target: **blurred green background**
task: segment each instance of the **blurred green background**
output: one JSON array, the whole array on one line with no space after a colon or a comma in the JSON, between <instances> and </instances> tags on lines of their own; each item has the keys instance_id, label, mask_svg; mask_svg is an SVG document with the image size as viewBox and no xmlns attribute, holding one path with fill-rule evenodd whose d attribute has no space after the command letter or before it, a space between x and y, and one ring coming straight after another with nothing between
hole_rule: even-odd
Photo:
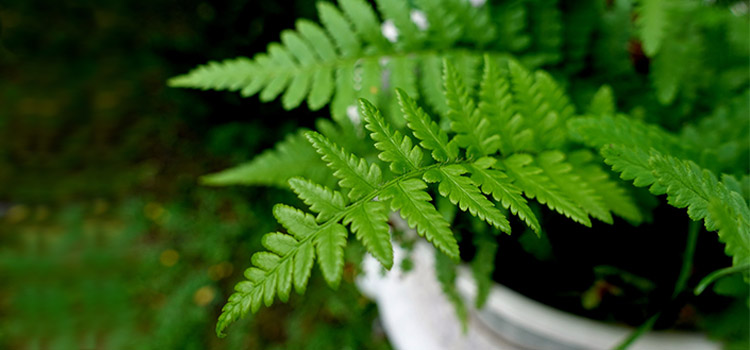
<instances>
[{"instance_id":1,"label":"blurred green background","mask_svg":"<svg viewBox=\"0 0 750 350\"><path fill-rule=\"evenodd\" d=\"M0 349L380 349L389 347L375 320L376 307L345 282L335 294L325 288L316 270L305 298L293 297L289 304L278 304L242 321L225 340L216 338L213 326L223 303L260 243L260 235L275 228L270 205L277 202L295 203L295 198L285 191L268 188L206 188L198 185L198 177L246 160L300 126L309 126L326 112L284 111L278 102L262 104L256 99L242 99L236 94L167 89L166 80L208 60L260 53L299 17L315 18L314 2L231 0L214 1L178 0L43 1L5 0L0 6L0 269ZM344 276L351 282L353 272Z\"/></svg>"}]
</instances>

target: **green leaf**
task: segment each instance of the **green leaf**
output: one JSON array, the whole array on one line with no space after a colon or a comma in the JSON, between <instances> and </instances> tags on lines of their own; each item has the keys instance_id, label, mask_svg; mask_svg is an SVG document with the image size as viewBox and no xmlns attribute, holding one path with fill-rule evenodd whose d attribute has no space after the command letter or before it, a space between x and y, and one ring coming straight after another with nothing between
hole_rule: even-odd
<instances>
[{"instance_id":1,"label":"green leaf","mask_svg":"<svg viewBox=\"0 0 750 350\"><path fill-rule=\"evenodd\" d=\"M297 274L304 274L305 271L292 271L292 261L300 258L301 249L300 243L292 236L279 233L271 233L264 236L263 245L271 252L257 252L252 257L252 263L255 267L248 268L244 274L247 280L239 283L235 287L235 292L230 297L227 303L223 308L217 323L216 330L218 336L223 337L223 331L229 324L250 311L255 312L259 309L262 303L270 307L277 292L281 301L287 301L293 278L297 278ZM312 256L309 256L309 266L312 266ZM306 283L306 276L300 276L305 278L303 288ZM286 217L286 213L280 215ZM307 273L309 277L309 267Z\"/></svg>"},{"instance_id":2,"label":"green leaf","mask_svg":"<svg viewBox=\"0 0 750 350\"><path fill-rule=\"evenodd\" d=\"M321 1L317 3L317 7L320 18L327 31L331 36L336 44L337 48L341 51L343 57L352 57L360 53L360 42L353 30L351 24L336 7L330 3Z\"/></svg>"},{"instance_id":3,"label":"green leaf","mask_svg":"<svg viewBox=\"0 0 750 350\"><path fill-rule=\"evenodd\" d=\"M334 175L340 179L339 186L352 189L348 192L349 199L356 200L367 194L375 190L381 180L381 169L374 164L368 164L364 159L360 159L350 153L348 156L344 149L336 145L324 136L315 132L308 132L306 135L308 139L322 157L329 167L334 171Z\"/></svg>"},{"instance_id":4,"label":"green leaf","mask_svg":"<svg viewBox=\"0 0 750 350\"><path fill-rule=\"evenodd\" d=\"M312 242L307 242L300 245L297 253L294 258L293 271L293 281L295 290L300 294L304 293L310 276L314 260L315 254Z\"/></svg>"},{"instance_id":5,"label":"green leaf","mask_svg":"<svg viewBox=\"0 0 750 350\"><path fill-rule=\"evenodd\" d=\"M656 183L656 179L649 166L649 161L650 155L639 148L634 148L630 149L625 146L613 144L602 148L601 152L605 159L605 163L611 166L614 171L620 173L620 177L625 180L633 180L635 186L642 187L651 185L650 189L651 193L658 194L664 194L665 190L660 184Z\"/></svg>"},{"instance_id":6,"label":"green leaf","mask_svg":"<svg viewBox=\"0 0 750 350\"><path fill-rule=\"evenodd\" d=\"M680 160L670 156L666 156L653 152L649 160L649 166L657 182L663 186L667 195L668 202L672 205L679 208L687 208L687 212L690 218L696 221L706 218L705 224L706 228L712 231L718 229L708 213L708 206L711 199L728 200L729 190L710 172L701 168L693 162Z\"/></svg>"},{"instance_id":7,"label":"green leaf","mask_svg":"<svg viewBox=\"0 0 750 350\"><path fill-rule=\"evenodd\" d=\"M522 195L522 191L512 183L512 179L502 171L488 168L497 162L494 158L485 157L471 164L467 165L467 169L471 174L471 178L474 183L479 184L482 190L485 194L492 195L495 200L501 203L503 207L510 210L514 215L518 215L533 231L539 233L541 230L538 220Z\"/></svg>"},{"instance_id":8,"label":"green leaf","mask_svg":"<svg viewBox=\"0 0 750 350\"><path fill-rule=\"evenodd\" d=\"M613 213L627 220L636 225L643 221L643 216L637 205L627 191L616 182L610 179L610 177L599 165L594 162L594 157L589 151L579 151L570 154L568 158L573 167L572 171L591 187L595 193L600 195L605 206L610 209Z\"/></svg>"},{"instance_id":9,"label":"green leaf","mask_svg":"<svg viewBox=\"0 0 750 350\"><path fill-rule=\"evenodd\" d=\"M652 150L649 155L639 150L617 145L603 150L605 155L615 170L623 173L623 178L634 178L643 186L654 183L650 190L655 194L667 194L667 199L670 205L680 208L686 208L690 218L696 221L703 219L707 229L711 231L719 230L719 239L726 244L725 252L732 257L735 265L746 263L750 257L750 210L746 202L739 193L730 190L712 173L689 160L684 160ZM650 177L643 175L650 172Z\"/></svg>"},{"instance_id":10,"label":"green leaf","mask_svg":"<svg viewBox=\"0 0 750 350\"><path fill-rule=\"evenodd\" d=\"M518 150L528 148L531 134L525 129L521 115L516 112L510 88L510 83L506 74L501 74L489 56L484 56L484 71L480 87L478 108L490 123L488 130L492 134L499 135L499 147L501 152L506 155Z\"/></svg>"},{"instance_id":11,"label":"green leaf","mask_svg":"<svg viewBox=\"0 0 750 350\"><path fill-rule=\"evenodd\" d=\"M334 71L329 67L322 67L320 70L316 71L313 77L310 93L308 97L308 105L311 110L318 110L331 100L331 97L334 91Z\"/></svg>"},{"instance_id":12,"label":"green leaf","mask_svg":"<svg viewBox=\"0 0 750 350\"><path fill-rule=\"evenodd\" d=\"M320 171L322 163L319 156L304 137L305 130L301 130L293 134L288 135L284 140L276 144L274 149L265 151L250 161L228 169L201 177L201 183L205 185L216 186L242 185L287 187L289 178L296 176L303 176L319 182L327 182L328 175Z\"/></svg>"},{"instance_id":13,"label":"green leaf","mask_svg":"<svg viewBox=\"0 0 750 350\"><path fill-rule=\"evenodd\" d=\"M443 88L442 62L440 58L436 56L429 56L424 59L420 68L422 74L421 87L423 93L426 101L434 110L442 115L447 114L448 106L447 106Z\"/></svg>"},{"instance_id":14,"label":"green leaf","mask_svg":"<svg viewBox=\"0 0 750 350\"><path fill-rule=\"evenodd\" d=\"M424 237L446 255L454 259L459 259L459 248L454 236L450 229L450 225L430 202L432 198L425 190L427 186L422 180L416 179L406 179L408 180L398 181L392 186L387 188L382 192L381 197L382 200L390 199L390 205L393 211L399 211L400 216L405 219L411 228L416 228L419 235Z\"/></svg>"},{"instance_id":15,"label":"green leaf","mask_svg":"<svg viewBox=\"0 0 750 350\"><path fill-rule=\"evenodd\" d=\"M362 0L339 0L339 5L354 26L358 35L367 41L374 44L379 47L385 47L389 45L381 33L380 24L372 7L366 2Z\"/></svg>"},{"instance_id":16,"label":"green leaf","mask_svg":"<svg viewBox=\"0 0 750 350\"><path fill-rule=\"evenodd\" d=\"M295 108L304 100L308 93L311 84L312 76L312 72L308 71L303 71L293 77L286 91L282 97L282 106L288 110Z\"/></svg>"},{"instance_id":17,"label":"green leaf","mask_svg":"<svg viewBox=\"0 0 750 350\"><path fill-rule=\"evenodd\" d=\"M379 158L384 161L390 163L390 169L396 174L402 174L420 167L422 158L422 150L417 146L413 146L411 140L408 136L402 135L399 131L395 131L385 122L378 109L367 100L359 99L360 111L366 123L365 127L371 131L370 137L375 141L375 147L381 151Z\"/></svg>"},{"instance_id":18,"label":"green leaf","mask_svg":"<svg viewBox=\"0 0 750 350\"><path fill-rule=\"evenodd\" d=\"M447 115L451 122L451 129L457 133L454 140L460 146L465 148L468 156L477 158L489 154L494 153L499 145L499 136L487 133L490 127L489 123L486 118L482 117L477 109L474 101L471 97L469 88L465 85L461 76L451 63L445 60L443 64L444 74L444 85L445 97L448 109Z\"/></svg>"},{"instance_id":19,"label":"green leaf","mask_svg":"<svg viewBox=\"0 0 750 350\"><path fill-rule=\"evenodd\" d=\"M343 273L344 259L344 253L343 248L346 244L347 231L343 225L333 223L322 227L315 237L314 242L318 259L323 276L327 283L333 288L337 288L340 282Z\"/></svg>"},{"instance_id":20,"label":"green leaf","mask_svg":"<svg viewBox=\"0 0 750 350\"><path fill-rule=\"evenodd\" d=\"M427 115L422 108L417 105L416 101L411 98L402 89L396 89L396 94L402 111L407 122L407 126L412 130L415 137L421 141L420 146L432 151L432 157L439 162L445 162L454 159L458 156L458 148L456 144L449 142L447 134Z\"/></svg>"},{"instance_id":21,"label":"green leaf","mask_svg":"<svg viewBox=\"0 0 750 350\"><path fill-rule=\"evenodd\" d=\"M277 255L282 256L288 254L297 247L298 241L291 236L283 233L273 232L275 233L269 233L263 236L262 241L262 245L267 249Z\"/></svg>"},{"instance_id":22,"label":"green leaf","mask_svg":"<svg viewBox=\"0 0 750 350\"><path fill-rule=\"evenodd\" d=\"M381 202L365 202L346 215L343 222L347 225L351 223L351 229L356 235L357 239L361 241L365 247L386 269L390 269L393 264L393 251L388 223L388 209L385 203Z\"/></svg>"},{"instance_id":23,"label":"green leaf","mask_svg":"<svg viewBox=\"0 0 750 350\"><path fill-rule=\"evenodd\" d=\"M276 204L273 209L273 213L277 220L286 228L289 233L293 234L296 239L300 240L305 238L312 232L317 230L319 226L317 224L313 216L298 209L293 207L281 204Z\"/></svg>"},{"instance_id":24,"label":"green leaf","mask_svg":"<svg viewBox=\"0 0 750 350\"><path fill-rule=\"evenodd\" d=\"M301 20L297 21L297 29L306 42L312 44L312 48L318 56L324 61L330 61L339 58L333 44L324 30L318 25L308 20Z\"/></svg>"},{"instance_id":25,"label":"green leaf","mask_svg":"<svg viewBox=\"0 0 750 350\"><path fill-rule=\"evenodd\" d=\"M169 79L168 84L170 87L193 88L236 91L241 89L251 82L258 68L251 60L245 57L239 57L232 59L228 59L221 62L211 61L204 65L197 67L186 74Z\"/></svg>"},{"instance_id":26,"label":"green leaf","mask_svg":"<svg viewBox=\"0 0 750 350\"><path fill-rule=\"evenodd\" d=\"M429 170L424 175L424 179L429 182L439 182L438 190L441 195L450 199L452 203L458 205L461 210L467 211L499 229L505 232L510 232L510 226L505 216L485 197L471 180L467 177L461 176L467 172L465 168L459 165L449 165L444 167Z\"/></svg>"},{"instance_id":27,"label":"green leaf","mask_svg":"<svg viewBox=\"0 0 750 350\"><path fill-rule=\"evenodd\" d=\"M536 157L536 162L548 177L549 176L561 191L574 201L585 211L592 216L604 222L611 224L613 223L612 217L601 195L595 192L593 188L573 171L573 167L569 163L565 162L565 156L562 152L556 151L547 151L540 154Z\"/></svg>"},{"instance_id":28,"label":"green leaf","mask_svg":"<svg viewBox=\"0 0 750 350\"><path fill-rule=\"evenodd\" d=\"M383 15L384 19L388 20L392 20L398 31L397 43L401 46L410 48L419 47L419 42L421 36L415 24L410 17L411 10L408 2L400 0L376 0L378 8Z\"/></svg>"},{"instance_id":29,"label":"green leaf","mask_svg":"<svg viewBox=\"0 0 750 350\"><path fill-rule=\"evenodd\" d=\"M529 198L536 198L540 203L545 204L551 209L572 219L586 226L590 227L591 223L586 213L578 205L565 195L553 181L538 167L534 165L533 158L527 154L516 154L507 158L500 164L511 178L513 178L515 184L520 187Z\"/></svg>"},{"instance_id":30,"label":"green leaf","mask_svg":"<svg viewBox=\"0 0 750 350\"><path fill-rule=\"evenodd\" d=\"M281 31L281 41L288 50L294 56L301 66L308 66L317 63L319 59L314 52L311 43L305 41L296 31L288 30Z\"/></svg>"},{"instance_id":31,"label":"green leaf","mask_svg":"<svg viewBox=\"0 0 750 350\"><path fill-rule=\"evenodd\" d=\"M311 210L318 213L317 218L317 222L323 222L333 217L337 214L343 211L347 204L345 199L340 192L332 190L326 187L317 184L309 180L301 178L291 178L289 183L293 191L309 206Z\"/></svg>"}]
</instances>

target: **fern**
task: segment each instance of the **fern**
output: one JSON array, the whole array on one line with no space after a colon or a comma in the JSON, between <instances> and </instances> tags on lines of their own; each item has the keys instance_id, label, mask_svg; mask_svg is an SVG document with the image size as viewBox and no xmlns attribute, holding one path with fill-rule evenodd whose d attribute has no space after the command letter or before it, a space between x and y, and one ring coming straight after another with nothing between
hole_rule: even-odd
<instances>
[{"instance_id":1,"label":"fern","mask_svg":"<svg viewBox=\"0 0 750 350\"><path fill-rule=\"evenodd\" d=\"M526 154L516 154L506 159L499 165L502 169L507 171L508 175L522 188L527 197L532 198L536 198L540 203L545 204L551 209L589 227L591 223L586 213L579 205L565 195L547 174L540 168L534 165L534 158Z\"/></svg>"},{"instance_id":2,"label":"fern","mask_svg":"<svg viewBox=\"0 0 750 350\"><path fill-rule=\"evenodd\" d=\"M285 109L298 107L305 98L310 109L317 110L332 101L332 112L335 118L344 118L348 107L355 104L357 98L365 98L376 103L388 86L399 87L415 95L417 91L416 67L440 57L450 57L460 63L472 55L476 61L482 54L445 46L445 42L464 41L475 45L488 42L494 38L495 32L485 9L473 8L468 2L451 0L420 1L428 28L423 29L411 18L412 8L407 1L376 0L382 22L374 9L364 0L339 0L339 7L325 2L317 4L322 26L306 20L298 20L295 30L281 32L281 43L269 44L267 53L260 53L251 59L242 57L221 62L212 62L170 80L170 86L220 90L239 91L245 97L259 94L261 101L273 100L283 93L281 100ZM423 80L440 81L440 71L422 70ZM427 87L425 94L434 96L436 92ZM386 73L391 78L389 83L380 77Z\"/></svg>"},{"instance_id":3,"label":"fern","mask_svg":"<svg viewBox=\"0 0 750 350\"><path fill-rule=\"evenodd\" d=\"M444 62L444 97L451 128L444 130L403 90L396 91L403 119L411 132L397 130L384 117L374 104L365 100L359 100L359 112L377 153L375 163L358 157L320 133L308 131L305 136L337 178L339 191L296 177L289 180L290 186L317 216L283 205L276 206L276 217L289 234L273 233L274 240L264 246L271 252L257 253L247 274L249 281L238 284L237 292L230 297L217 326L219 334L231 322L250 310L257 310L261 300L270 305L276 292L284 302L293 281L298 291L303 290L312 260L316 255L324 278L334 288L339 284L342 272L343 252L348 229L386 269L394 264L388 221L388 210L398 211L408 224L429 241L446 257L457 260L459 256L458 245L448 222L433 204L427 183L435 183L438 193L452 204L501 231L510 233L510 223L500 206L518 216L536 232L541 232L539 222L522 193L583 224L590 225L589 215L611 223L611 210L637 221L637 210L633 213L629 198L609 177L585 173L595 166L591 158L577 156L569 162L563 152L543 148L549 143L538 144L535 149L542 148L536 155L515 151L529 146L524 139L512 136L506 141L507 149L500 154L500 136L489 132L490 119L520 124L531 134L545 135L550 144L564 144L568 137L564 129L549 128L572 113L568 100L549 77L539 73L532 75L517 63L510 62L511 77L498 73L491 58L487 56L479 92L480 104L476 103L474 90L452 64ZM503 96L506 109L503 115L492 114L493 96ZM515 101L530 102L540 106L527 109L529 114L509 112L524 110ZM610 191L624 204L603 200ZM449 293L450 275L445 275L444 285ZM513 87L512 74L523 78ZM540 117L554 120L547 123L536 124Z\"/></svg>"},{"instance_id":4,"label":"fern","mask_svg":"<svg viewBox=\"0 0 750 350\"><path fill-rule=\"evenodd\" d=\"M288 179L295 176L303 176L319 182L326 182L327 174L321 170L323 164L317 154L304 137L304 129L287 136L284 141L278 143L273 150L268 150L250 161L232 168L204 176L201 180L203 184L214 186L241 185L269 185L281 187L286 187Z\"/></svg>"},{"instance_id":5,"label":"fern","mask_svg":"<svg viewBox=\"0 0 750 350\"><path fill-rule=\"evenodd\" d=\"M472 180L476 183L481 184L481 190L486 194L490 195L505 208L510 210L514 215L518 215L531 229L538 233L542 230L536 217L521 194L521 190L513 184L512 179L502 171L490 168L498 161L493 158L486 157L481 159L474 163L468 165L468 170L472 175Z\"/></svg>"},{"instance_id":6,"label":"fern","mask_svg":"<svg viewBox=\"0 0 750 350\"><path fill-rule=\"evenodd\" d=\"M477 307L487 299L497 247L493 234L511 231L511 214L527 227L520 244L531 247L532 231L544 240L540 204L587 227L593 219L612 224L616 215L634 224L650 220L650 213L638 207L622 179L666 197L670 204L685 209L692 220L704 220L706 228L716 232L737 269L750 261L750 179L747 101L747 16L733 16L724 5L714 6L695 1L656 0L563 2L555 0L512 1L497 4L460 0L375 0L340 0L316 4L320 21L298 20L294 29L283 31L264 53L206 64L169 81L172 86L233 91L265 101L279 100L285 109L295 109L305 101L312 111L330 105L332 120L320 119L314 131L301 130L246 164L203 178L207 185L271 185L290 188L309 209L305 211L279 203L273 213L283 230L263 236L265 251L253 254L252 263L223 310L216 329L219 334L234 320L277 299L287 302L293 288L303 294L316 260L326 282L335 289L341 282L349 232L387 270L394 265L389 214L396 211L419 235L435 245L438 280L463 321L468 312L455 287L455 271L461 254L451 224L458 209L468 213L477 247L472 267L477 283ZM571 101L594 95L580 117ZM633 112L619 115L613 91L630 95L619 105ZM713 109L719 100L722 104L711 117L698 119L689 112ZM532 255L549 258L548 243ZM722 96L746 93L728 104ZM550 73L528 69L551 64ZM590 81L612 83L596 90ZM600 151L600 156L582 148L581 144ZM653 88L642 88L646 74ZM562 87L573 86L572 100ZM728 52L733 55L708 55L713 52Z\"/></svg>"},{"instance_id":7,"label":"fern","mask_svg":"<svg viewBox=\"0 0 750 350\"><path fill-rule=\"evenodd\" d=\"M690 159L680 159L677 155L696 157L695 153L683 146L676 137L656 127L622 117L614 118L607 116L596 118L590 117L571 120L569 124L579 135L584 135L585 142L594 147L600 147L606 162L626 180L633 180L636 186L650 186L650 191L657 195L666 194L669 204L679 208L686 208L690 218L696 221L704 220L706 228L711 231L719 231L719 239L726 244L726 253L733 257L735 266L750 259L750 223L747 219L750 215L750 209L740 193L732 190L713 173L701 167Z\"/></svg>"}]
</instances>

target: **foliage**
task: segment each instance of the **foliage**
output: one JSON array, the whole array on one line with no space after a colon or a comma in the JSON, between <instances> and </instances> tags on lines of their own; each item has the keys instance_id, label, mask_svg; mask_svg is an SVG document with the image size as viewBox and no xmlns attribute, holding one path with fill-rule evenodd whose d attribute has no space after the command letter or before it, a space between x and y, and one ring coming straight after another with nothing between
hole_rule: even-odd
<instances>
[{"instance_id":1,"label":"foliage","mask_svg":"<svg viewBox=\"0 0 750 350\"><path fill-rule=\"evenodd\" d=\"M540 214L538 203L584 226L599 227L592 219L620 226L614 214L635 225L652 219L652 199L645 193L624 187L603 164L639 187L648 186L654 195L666 194L669 204L686 209L691 220L705 220L706 228L715 231L738 267L750 258L747 197L750 192L748 121L744 102L725 97L747 95L747 33L737 30L748 21L738 8L692 1L650 0L582 1L530 0L488 4L455 0L377 1L375 8L360 0L339 0L338 5L318 3L321 26L304 19L257 56L210 63L171 80L171 86L238 91L246 98L258 94L261 101L271 101L280 95L284 109L297 108L305 98L311 110L318 110L330 102L334 122L318 121L318 131L303 132L312 147L303 145L300 132L250 163L205 178L212 184L289 185L315 215L281 204L273 210L286 232L269 233L264 240L268 252L255 253L251 267L224 309L216 328L220 334L229 323L278 297L286 302L292 285L301 291L315 259L330 287L338 287L342 272L342 253L349 230L387 270L394 264L387 211L396 211L438 250L438 279L462 319L467 310L453 288L459 241L468 237L457 228L453 215L444 216L447 202L497 230L509 233L518 220L549 243L543 231L550 218ZM476 250L472 265L479 287L476 303L480 307L487 294L496 247L481 225L472 228ZM339 183L324 176L311 150L316 150ZM573 102L589 104L579 116ZM439 210L431 201L438 195L444 198ZM552 257L548 246L537 256ZM628 96L616 106L615 95ZM601 157L580 145L601 151ZM535 251L527 238L521 243ZM631 115L617 114L624 107Z\"/></svg>"},{"instance_id":2,"label":"foliage","mask_svg":"<svg viewBox=\"0 0 750 350\"><path fill-rule=\"evenodd\" d=\"M244 273L248 280L237 285L217 324L217 331L220 335L227 325L249 311L257 311L263 303L269 306L276 295L286 302L293 284L298 293L303 291L315 256L323 274L331 287L337 288L341 277L347 224L366 249L388 270L393 264L387 209L398 211L405 220L447 257L458 259L458 246L448 223L430 201L426 183L437 183L437 192L459 208L503 231L510 233L509 220L486 195L493 195L507 209L523 214L525 221L536 223L536 218L526 205L522 193L585 225L591 225L589 215L611 224L610 209L601 198L609 193L594 193L592 188L612 190L615 195L629 202L615 182L601 177L592 182L575 174L564 153L549 148L543 140L537 144L508 142L509 149L539 152L536 156L517 152L500 153L498 135L489 136L485 131L491 120L496 122L503 116L483 114L474 101L474 92L469 90L448 61L444 63L445 98L451 124L448 132L438 128L430 116L403 91L398 89L399 100L407 125L414 131L406 135L394 130L376 107L366 100L360 100L360 111L382 164L388 165L387 169L349 153L319 133L308 132L306 136L339 180L340 192L297 178L290 179L291 186L318 216L314 216L285 205L277 205L273 213L288 233L268 233L263 240L267 251L253 255L253 266ZM495 63L487 56L480 91L484 104L495 103L487 97L499 93L491 90L503 85L515 111L533 98L541 108L528 108L515 116L523 127L519 132L534 135L559 147L565 143L567 136L563 128L553 127L558 121L557 116L571 114L571 107L564 96L558 95L555 83L542 73L533 75L513 61L506 62L507 75L496 73ZM596 163L579 159L579 167L597 167ZM424 154L431 154L433 159L424 159ZM557 106L553 111L544 106Z\"/></svg>"},{"instance_id":3,"label":"foliage","mask_svg":"<svg viewBox=\"0 0 750 350\"><path fill-rule=\"evenodd\" d=\"M297 20L296 29L281 32L281 43L270 43L267 53L258 54L252 59L242 57L208 64L170 80L170 86L221 90L240 91L243 97L259 94L261 101L271 101L283 93L281 100L285 109L298 107L306 99L310 110L317 110L331 102L331 111L335 118L343 118L354 105L357 98L365 98L373 102L382 100L382 96L390 92L389 86L400 87L415 97L419 92L420 80L423 94L430 95L431 100L440 102L439 92L429 85L440 80L440 57L449 56L469 69L482 55L477 49L461 48L458 44L478 45L492 40L495 31L494 24L490 23L486 8L475 8L467 1L418 1L419 10L410 10L408 4L400 1L377 0L382 22L374 9L363 0L341 0L338 7L324 1L317 4L322 27L308 20ZM424 67L419 81L414 74L417 67ZM389 82L380 77L388 71ZM481 32L473 28L482 28Z\"/></svg>"},{"instance_id":4,"label":"foliage","mask_svg":"<svg viewBox=\"0 0 750 350\"><path fill-rule=\"evenodd\" d=\"M0 9L0 66L4 103L0 104L0 265L5 282L0 301L0 347L263 348L388 348L374 326L375 307L360 297L353 286L363 248L388 268L395 263L390 246L404 238L390 232L393 210L438 248L437 279L462 318L483 302L493 282L514 272L541 293L585 294L584 314L636 325L646 319L657 328L696 327L738 349L747 346L747 275L750 183L748 97L750 42L746 1L554 0L484 1L450 0L301 2L215 1L121 1L70 3L9 0ZM614 266L603 276L599 267L560 264L567 245L580 244L579 262L599 253L637 257L636 265L648 260L641 250L661 244L660 261L645 268L664 272L644 278L627 266ZM220 326L278 297L288 303L260 309L225 340L215 339L209 325L220 313L219 301L242 276L237 266L252 265L222 314ZM470 262L479 289L472 304L465 302L453 283L461 260ZM629 248L603 245L583 232L604 236L643 237ZM635 321L604 313L614 302L646 315ZM237 163L241 165L201 178L207 186L249 185L257 187L194 189L199 175ZM165 88L163 81L181 72L169 85L240 93L192 92ZM683 255L681 237L699 237L693 264L690 240ZM704 221L705 230L681 232L690 219ZM684 262L675 292L671 282L681 256ZM706 289L698 299L681 291L697 286ZM536 267L561 273L527 277ZM515 259L515 245L533 260ZM658 318L684 305L680 316ZM305 292L305 299L292 297L291 288ZM222 60L248 52L261 52L253 56Z\"/></svg>"}]
</instances>

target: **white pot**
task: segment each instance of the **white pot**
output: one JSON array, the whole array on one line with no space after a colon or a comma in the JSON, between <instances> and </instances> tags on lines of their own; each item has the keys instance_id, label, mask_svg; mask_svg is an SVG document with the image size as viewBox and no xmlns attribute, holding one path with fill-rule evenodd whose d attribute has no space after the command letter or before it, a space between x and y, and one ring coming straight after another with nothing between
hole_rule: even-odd
<instances>
[{"instance_id":1,"label":"white pot","mask_svg":"<svg viewBox=\"0 0 750 350\"><path fill-rule=\"evenodd\" d=\"M420 240L411 255L413 270L406 272L401 271L398 264L405 255L403 250L394 244L396 263L391 271L385 271L375 259L368 255L363 263L364 274L356 281L362 291L377 302L383 327L395 349L402 350L485 350L589 350L612 349L631 333L632 329L603 323L557 310L530 299L498 284L493 286L486 304L481 310L470 308L467 333L463 333L453 307L446 299L436 279L434 268L434 248L428 243ZM721 346L700 334L673 332L651 332L640 337L629 349L634 350L719 350ZM472 307L476 286L470 271L465 267L458 269L457 286L468 307Z\"/></svg>"}]
</instances>

